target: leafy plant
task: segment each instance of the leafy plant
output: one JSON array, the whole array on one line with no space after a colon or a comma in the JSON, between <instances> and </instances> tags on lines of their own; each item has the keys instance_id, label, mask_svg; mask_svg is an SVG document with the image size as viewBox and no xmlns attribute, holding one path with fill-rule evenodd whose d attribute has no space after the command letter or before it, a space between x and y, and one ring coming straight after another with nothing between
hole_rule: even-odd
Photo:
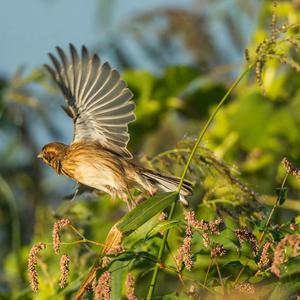
<instances>
[{"instance_id":1,"label":"leafy plant","mask_svg":"<svg viewBox=\"0 0 300 300\"><path fill-rule=\"evenodd\" d=\"M49 196L56 183L40 182L39 190L32 199L38 203L35 215L35 227L31 250L26 246L21 247L18 202L18 198L24 191L23 185L35 186L25 175L34 158L29 158L25 166L17 166L14 174L8 171L12 165L8 160L4 163L3 180L0 176L0 193L6 204L1 204L11 214L14 252L4 261L4 271L8 278L0 293L3 298L26 299L93 299L123 299L222 299L226 297L232 299L295 299L299 294L299 258L300 232L299 205L296 200L299 196L299 153L299 127L297 75L298 24L280 24L279 18L289 14L295 17L300 13L284 1L277 4L264 3L262 15L272 15L270 36L262 29L257 30L254 43L246 53L248 62L240 76L227 89L225 83L215 83L209 76L187 66L168 66L160 76L139 70L126 70L123 75L136 96L138 121L132 127L132 148L138 152L144 149L148 153L161 152L150 160L147 156L140 158L146 166L172 174L181 174L181 180L176 193L159 193L147 199L130 212L123 213L121 201L112 202L108 196L80 196L74 201L61 203L54 209L42 206L39 198L40 194L55 198L61 195ZM42 73L37 73L16 83L5 83L2 89L0 107L8 136L20 132L27 136L26 126L16 123L13 117L15 109L23 108L33 102L26 90L27 83L42 83L47 90ZM178 204L178 193L185 177L194 182L195 188L188 208ZM202 125L197 140L186 136L178 140L177 126L178 119L186 124L193 134ZM25 273L28 254L28 265L31 285L36 294L30 291ZM165 126L173 129L175 135L166 135ZM156 146L166 136L170 137L164 146ZM168 12L171 20L176 20L178 14ZM295 165L285 158L280 165L283 156L290 156ZM22 98L24 104L10 102ZM23 182L16 180L16 176L25 178ZM34 152L35 145L32 141L30 149ZM287 206L290 210L280 214ZM199 21L192 16L193 24ZM44 193L45 185L50 193ZM15 97L16 92L23 97ZM33 109L43 110L42 106ZM279 181L281 186L275 189ZM205 116L208 120L203 124ZM50 229L53 225L51 238Z\"/></svg>"}]
</instances>

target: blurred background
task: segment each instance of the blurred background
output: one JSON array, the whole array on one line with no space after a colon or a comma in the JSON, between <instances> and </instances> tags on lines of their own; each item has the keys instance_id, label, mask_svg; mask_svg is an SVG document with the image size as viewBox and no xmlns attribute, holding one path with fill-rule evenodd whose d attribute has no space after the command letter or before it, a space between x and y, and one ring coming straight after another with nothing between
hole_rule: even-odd
<instances>
[{"instance_id":1,"label":"blurred background","mask_svg":"<svg viewBox=\"0 0 300 300\"><path fill-rule=\"evenodd\" d=\"M41 147L51 141L70 142L72 138L72 123L60 107L65 102L42 65L50 62L47 53L55 51L55 46L60 46L66 50L70 41L78 47L85 45L120 71L135 95L137 121L130 126L131 138L129 149L143 161L148 161L160 153L175 147L180 140L188 138L194 139L218 101L245 66L243 50L247 47L254 53L255 43L261 42L269 31L270 17L270 2L257 0L178 0L152 1L92 0L88 1L70 0L29 0L25 1L5 0L1 2L0 19L0 159L0 296L7 297L12 293L22 299L22 289L26 289L26 257L29 247L34 241L51 240L51 227L60 206L72 206L74 215L94 221L90 234L97 240L102 240L109 226L101 216L102 211L110 212L106 218L112 223L125 207L117 202L83 199L71 204L63 197L73 192L74 183L63 177L59 177L35 157ZM276 61L267 65L264 76L266 97L256 84L253 73L240 85L218 116L205 138L204 146L212 150L218 158L224 160L239 178L255 191L264 195L273 195L282 175L282 169L278 166L285 155L300 167L300 83L299 76L287 67L280 67ZM279 17L293 23L299 22L299 1L280 1L278 8ZM300 211L299 202L292 200L299 197L299 188L295 179L289 181L291 202L287 202L287 209L277 218L284 218Z\"/></svg>"}]
</instances>

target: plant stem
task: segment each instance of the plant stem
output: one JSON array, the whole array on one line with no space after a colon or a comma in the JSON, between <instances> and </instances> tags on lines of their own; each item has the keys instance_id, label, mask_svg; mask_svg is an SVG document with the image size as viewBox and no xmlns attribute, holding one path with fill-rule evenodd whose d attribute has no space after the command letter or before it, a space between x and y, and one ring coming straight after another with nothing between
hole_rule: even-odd
<instances>
[{"instance_id":1,"label":"plant stem","mask_svg":"<svg viewBox=\"0 0 300 300\"><path fill-rule=\"evenodd\" d=\"M0 176L0 195L1 193L3 195L3 199L7 201L8 206L11 219L11 224L12 248L16 259L16 263L18 267L18 271L21 279L22 278L23 279L22 261L21 250L21 231L20 218L18 208L15 197L8 183Z\"/></svg>"},{"instance_id":2,"label":"plant stem","mask_svg":"<svg viewBox=\"0 0 300 300\"><path fill-rule=\"evenodd\" d=\"M266 231L265 231L268 226L276 209L278 208L280 199L280 191L278 195L278 196L275 203L272 208L269 215L263 231L262 234L259 239L258 242L259 247L265 235ZM247 266L249 263L251 259L249 258L238 274L235 280L234 285L236 285L237 284L239 279ZM281 191L283 189L289 174L290 173L286 173L281 185L280 190Z\"/></svg>"},{"instance_id":3,"label":"plant stem","mask_svg":"<svg viewBox=\"0 0 300 300\"><path fill-rule=\"evenodd\" d=\"M223 290L224 296L226 292L224 284L221 273L217 260L216 256L215 258L215 263L218 274L220 281L220 282Z\"/></svg>"},{"instance_id":4,"label":"plant stem","mask_svg":"<svg viewBox=\"0 0 300 300\"><path fill-rule=\"evenodd\" d=\"M177 191L180 192L187 172L190 164L197 150L199 145L203 138L209 127L213 121L216 115L228 97L234 89L246 75L250 71L254 64L250 64L246 69L236 80L231 86L219 103L201 131L195 144L190 154L187 162L184 168L179 185ZM149 288L146 300L151 300L152 298L157 279L158 273L162 259L165 247L169 232L167 229L164 234L157 257L157 262L155 266L151 282ZM172 220L176 207L178 198L172 205L169 213L168 220Z\"/></svg>"},{"instance_id":5,"label":"plant stem","mask_svg":"<svg viewBox=\"0 0 300 300\"><path fill-rule=\"evenodd\" d=\"M261 236L259 240L259 244L260 244L264 237L265 233L265 229L268 227L274 213L277 208L278 208L280 199L280 192L274 205L275 206L273 206L266 223L264 227L264 229ZM283 190L285 184L288 177L289 173L286 173L286 174L282 182L280 189L280 191Z\"/></svg>"},{"instance_id":6,"label":"plant stem","mask_svg":"<svg viewBox=\"0 0 300 300\"><path fill-rule=\"evenodd\" d=\"M203 285L206 285L208 277L208 275L210 271L212 264L212 259L211 257L209 264L209 265L207 269L206 276L205 274L205 279Z\"/></svg>"},{"instance_id":7,"label":"plant stem","mask_svg":"<svg viewBox=\"0 0 300 300\"><path fill-rule=\"evenodd\" d=\"M201 283L199 281L195 282L194 278L185 274L183 277L183 279L190 280L188 281L192 281L197 285L198 285L202 288L210 292L211 293L218 295L222 296L221 295L221 293L213 289L212 289ZM172 272L178 274L173 268L167 266L164 268L170 272Z\"/></svg>"}]
</instances>

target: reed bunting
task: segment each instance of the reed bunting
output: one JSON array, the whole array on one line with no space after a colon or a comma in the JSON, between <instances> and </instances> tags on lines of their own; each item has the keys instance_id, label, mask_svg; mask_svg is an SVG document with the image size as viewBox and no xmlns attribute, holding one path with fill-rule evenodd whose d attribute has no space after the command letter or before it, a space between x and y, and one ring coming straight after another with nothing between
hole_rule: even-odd
<instances>
[{"instance_id":1,"label":"reed bunting","mask_svg":"<svg viewBox=\"0 0 300 300\"><path fill-rule=\"evenodd\" d=\"M63 107L67 114L74 120L74 131L73 142L69 145L57 142L50 143L44 146L38 156L58 174L67 176L81 184L109 194L114 198L118 197L129 203L129 207L133 206L130 188L136 188L143 192L147 192L152 195L159 190L166 191L176 191L179 181L178 177L162 174L142 167L132 162L132 156L126 147L129 140L128 123L135 121L135 105L132 100L133 94L127 87L126 83L121 79L117 70L111 68L108 62L102 63L100 59L96 54L90 55L87 49L84 45L79 55L74 45L70 44L70 56L66 55L60 47L56 47L58 55L57 57L50 53L49 56L53 65L44 65L60 89L66 100L68 107ZM180 194L180 201L186 204L185 196L192 194L192 184L188 181L184 181Z\"/></svg>"}]
</instances>

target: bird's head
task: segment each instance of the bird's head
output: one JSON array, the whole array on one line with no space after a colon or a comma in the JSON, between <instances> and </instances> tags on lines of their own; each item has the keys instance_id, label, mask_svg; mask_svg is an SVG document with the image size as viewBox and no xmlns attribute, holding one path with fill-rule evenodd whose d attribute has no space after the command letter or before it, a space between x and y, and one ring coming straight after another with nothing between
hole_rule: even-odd
<instances>
[{"instance_id":1,"label":"bird's head","mask_svg":"<svg viewBox=\"0 0 300 300\"><path fill-rule=\"evenodd\" d=\"M44 146L41 151L38 155L37 157L41 159L48 165L55 169L58 173L60 173L61 161L64 157L66 153L68 146L64 144L54 142L56 143L50 143Z\"/></svg>"}]
</instances>

